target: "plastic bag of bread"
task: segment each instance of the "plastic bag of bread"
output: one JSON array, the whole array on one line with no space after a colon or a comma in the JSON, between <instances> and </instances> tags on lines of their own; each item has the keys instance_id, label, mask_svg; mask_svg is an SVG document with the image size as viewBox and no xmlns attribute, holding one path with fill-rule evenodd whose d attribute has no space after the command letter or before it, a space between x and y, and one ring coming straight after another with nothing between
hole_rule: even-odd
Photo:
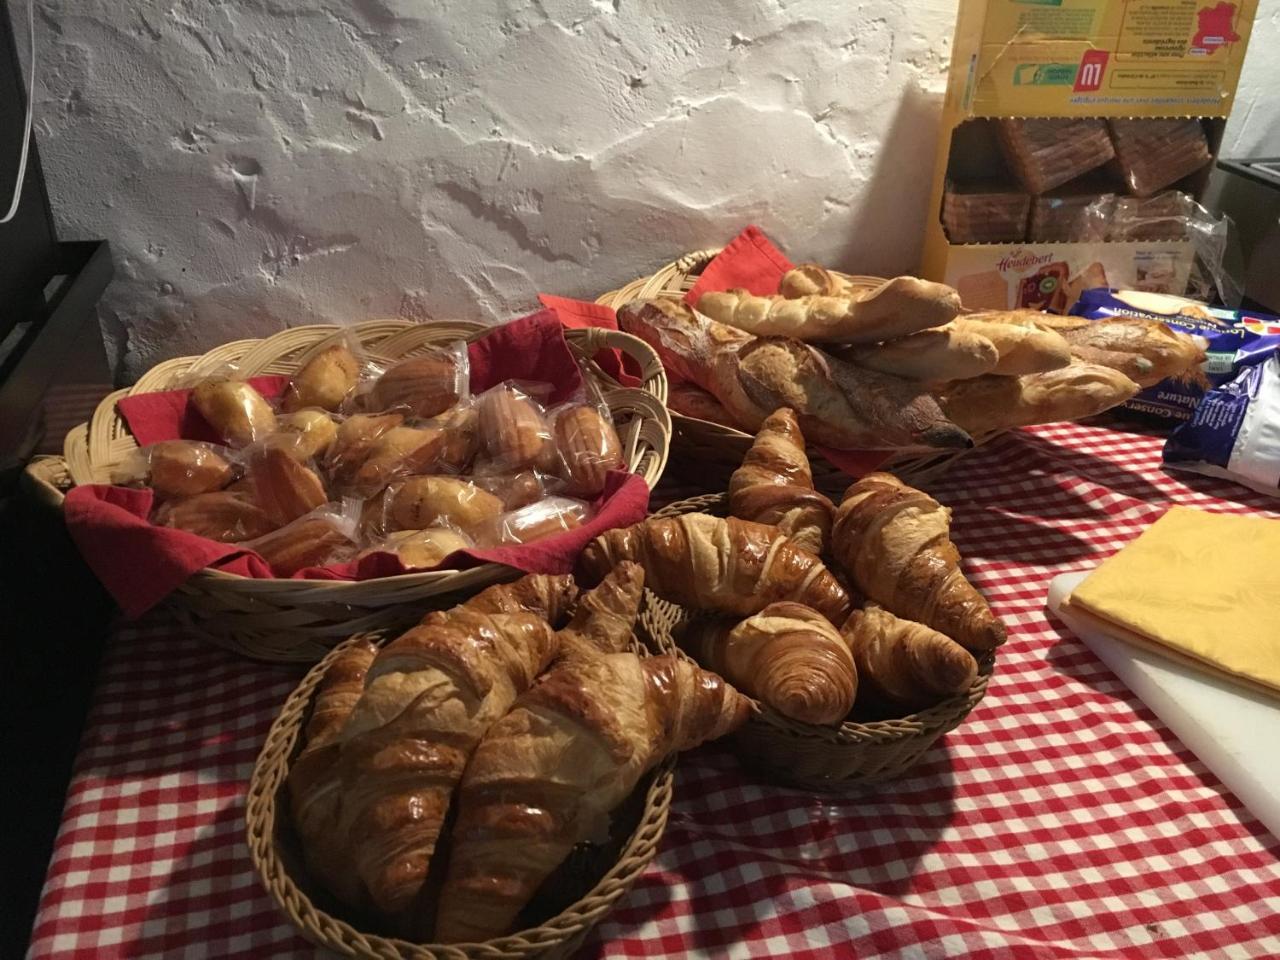
<instances>
[{"instance_id":1,"label":"plastic bag of bread","mask_svg":"<svg viewBox=\"0 0 1280 960\"><path fill-rule=\"evenodd\" d=\"M363 382L358 389L363 394L356 402L360 409L368 411L400 410L410 417L431 418L439 416L469 395L470 366L466 344L459 340L444 346L427 347L411 356L391 362L379 376L366 386Z\"/></svg>"},{"instance_id":2,"label":"plastic bag of bread","mask_svg":"<svg viewBox=\"0 0 1280 960\"><path fill-rule=\"evenodd\" d=\"M165 499L190 496L221 490L233 482L239 472L231 450L204 442L178 439L162 441L132 451L113 472L113 483L124 485L145 485L151 487L158 497Z\"/></svg>"},{"instance_id":3,"label":"plastic bag of bread","mask_svg":"<svg viewBox=\"0 0 1280 960\"><path fill-rule=\"evenodd\" d=\"M490 526L504 511L504 500L464 478L442 475L411 476L390 486L384 494L385 528L389 531L422 529L446 526L474 535Z\"/></svg>"},{"instance_id":4,"label":"plastic bag of bread","mask_svg":"<svg viewBox=\"0 0 1280 960\"><path fill-rule=\"evenodd\" d=\"M254 539L243 542L243 546L258 553L277 577L289 577L305 568L323 566L352 559L358 550L357 533L359 518L359 503L349 500L342 503L327 503L281 527Z\"/></svg>"},{"instance_id":5,"label":"plastic bag of bread","mask_svg":"<svg viewBox=\"0 0 1280 960\"><path fill-rule=\"evenodd\" d=\"M207 423L231 447L244 447L262 440L277 429L276 413L272 405L248 382L233 375L220 375L200 380L192 387L190 401Z\"/></svg>"},{"instance_id":6,"label":"plastic bag of bread","mask_svg":"<svg viewBox=\"0 0 1280 960\"><path fill-rule=\"evenodd\" d=\"M280 445L265 442L249 449L245 454L247 493L276 526L282 526L316 509L330 500L323 478L310 460L305 462L295 457L295 452Z\"/></svg>"},{"instance_id":7,"label":"plastic bag of bread","mask_svg":"<svg viewBox=\"0 0 1280 960\"><path fill-rule=\"evenodd\" d=\"M337 436L339 421L326 410L307 408L295 412L278 414L276 430L265 437L262 443L280 448L299 461L319 460L326 456Z\"/></svg>"},{"instance_id":8,"label":"plastic bag of bread","mask_svg":"<svg viewBox=\"0 0 1280 960\"><path fill-rule=\"evenodd\" d=\"M477 398L479 438L479 451L476 472L486 474L512 474L528 469L552 473L556 464L557 454L551 424L542 405L534 396L536 385L508 381L486 391Z\"/></svg>"},{"instance_id":9,"label":"plastic bag of bread","mask_svg":"<svg viewBox=\"0 0 1280 960\"><path fill-rule=\"evenodd\" d=\"M593 516L594 511L591 505L583 501L566 497L552 496L513 511L506 512L495 518L476 539L481 545L490 546L525 544L540 540L581 526Z\"/></svg>"},{"instance_id":10,"label":"plastic bag of bread","mask_svg":"<svg viewBox=\"0 0 1280 960\"><path fill-rule=\"evenodd\" d=\"M451 554L474 546L472 539L460 531L447 527L432 527L427 529L394 531L362 551L356 559L361 559L375 553L383 552L395 554L407 569L422 570L437 568Z\"/></svg>"},{"instance_id":11,"label":"plastic bag of bread","mask_svg":"<svg viewBox=\"0 0 1280 960\"><path fill-rule=\"evenodd\" d=\"M181 530L219 542L237 543L260 537L272 531L277 526L249 493L227 490L220 490L167 500L160 504L152 514L152 522L157 525Z\"/></svg>"},{"instance_id":12,"label":"plastic bag of bread","mask_svg":"<svg viewBox=\"0 0 1280 960\"><path fill-rule=\"evenodd\" d=\"M593 499L603 491L608 472L625 467L621 442L617 434L607 407L602 404L578 402L560 405L549 412L559 463L559 472L565 481L566 492L572 496Z\"/></svg>"},{"instance_id":13,"label":"plastic bag of bread","mask_svg":"<svg viewBox=\"0 0 1280 960\"><path fill-rule=\"evenodd\" d=\"M311 408L332 412L342 409L355 392L362 379L371 379L383 371L371 363L359 341L348 331L342 331L339 335L317 346L305 356L304 361L281 397L281 409L289 413Z\"/></svg>"}]
</instances>

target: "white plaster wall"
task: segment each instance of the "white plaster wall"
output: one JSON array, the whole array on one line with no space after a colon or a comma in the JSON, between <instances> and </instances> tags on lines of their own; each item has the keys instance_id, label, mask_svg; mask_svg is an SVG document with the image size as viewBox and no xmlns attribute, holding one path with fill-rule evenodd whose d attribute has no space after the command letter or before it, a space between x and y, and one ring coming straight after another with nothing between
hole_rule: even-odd
<instances>
[{"instance_id":1,"label":"white plaster wall","mask_svg":"<svg viewBox=\"0 0 1280 960\"><path fill-rule=\"evenodd\" d=\"M112 360L134 375L162 358L307 322L347 322L377 316L506 318L531 308L539 289L590 298L690 249L720 244L746 222L756 221L796 253L869 274L907 270L916 264L955 10L948 0L273 0L41 0L37 26L41 60L36 125L61 231L71 237L108 237L115 248L118 274L101 313ZM1278 72L1259 47L1275 49L1279 0L1266 0L1243 89L1258 105L1231 133L1236 147L1262 143L1280 108L1255 96Z\"/></svg>"}]
</instances>

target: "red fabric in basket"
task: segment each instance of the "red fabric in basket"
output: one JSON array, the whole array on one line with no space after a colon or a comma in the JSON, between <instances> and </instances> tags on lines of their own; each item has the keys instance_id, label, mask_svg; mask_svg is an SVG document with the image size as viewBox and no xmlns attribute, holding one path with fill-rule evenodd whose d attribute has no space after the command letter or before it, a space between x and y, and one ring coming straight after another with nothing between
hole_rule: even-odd
<instances>
[{"instance_id":1,"label":"red fabric in basket","mask_svg":"<svg viewBox=\"0 0 1280 960\"><path fill-rule=\"evenodd\" d=\"M770 296L776 294L783 274L795 265L754 225L749 225L710 262L685 297L685 302L693 306L704 293L740 288L759 296Z\"/></svg>"},{"instance_id":2,"label":"red fabric in basket","mask_svg":"<svg viewBox=\"0 0 1280 960\"><path fill-rule=\"evenodd\" d=\"M606 305L543 293L538 295L539 302L556 314L564 327L572 329L595 327L618 330L615 309ZM638 387L642 384L640 363L634 357L615 349L606 349L597 352L594 359L604 372L626 387Z\"/></svg>"},{"instance_id":3,"label":"red fabric in basket","mask_svg":"<svg viewBox=\"0 0 1280 960\"><path fill-rule=\"evenodd\" d=\"M69 491L64 508L69 532L86 561L128 617L137 617L158 603L196 571L208 567L246 577L266 579L275 577L260 556L235 544L221 544L183 531L151 525L147 520L154 502L152 491L102 485L84 485ZM508 379L539 380L556 385L550 402L566 401L581 385L581 375L554 311L544 310L495 329L470 345L472 391L478 392ZM641 477L614 471L597 503L597 514L580 528L528 545L464 551L463 567L491 561L506 564L527 572L569 573L582 547L602 530L638 522L647 512L649 489ZM167 391L162 394L139 394L133 407L153 437L148 442L185 436L179 429L209 429L200 417L187 412L186 391ZM378 554L358 564L350 562L299 571L294 579L351 580L407 573L394 555ZM281 381L277 395L288 378L256 378Z\"/></svg>"},{"instance_id":4,"label":"red fabric in basket","mask_svg":"<svg viewBox=\"0 0 1280 960\"><path fill-rule=\"evenodd\" d=\"M186 388L138 394L120 399L117 403L117 408L140 447L165 440L181 438L218 443L225 442L189 401L191 391ZM290 379L281 375L267 375L249 378L248 382L265 398L272 399L282 394Z\"/></svg>"}]
</instances>

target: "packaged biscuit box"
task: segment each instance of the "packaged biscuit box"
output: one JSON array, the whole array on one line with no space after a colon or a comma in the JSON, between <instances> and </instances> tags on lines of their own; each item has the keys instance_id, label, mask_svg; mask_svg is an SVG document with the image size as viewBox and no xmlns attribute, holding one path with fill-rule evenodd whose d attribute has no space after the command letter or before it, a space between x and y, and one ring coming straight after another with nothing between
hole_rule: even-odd
<instances>
[{"instance_id":1,"label":"packaged biscuit box","mask_svg":"<svg viewBox=\"0 0 1280 960\"><path fill-rule=\"evenodd\" d=\"M1197 252L1213 220L1199 205L1232 103L1258 0L961 0L926 229L922 275L957 287L967 308L1033 308L1065 313L1086 288L1109 287L1169 294L1186 294Z\"/></svg>"}]
</instances>

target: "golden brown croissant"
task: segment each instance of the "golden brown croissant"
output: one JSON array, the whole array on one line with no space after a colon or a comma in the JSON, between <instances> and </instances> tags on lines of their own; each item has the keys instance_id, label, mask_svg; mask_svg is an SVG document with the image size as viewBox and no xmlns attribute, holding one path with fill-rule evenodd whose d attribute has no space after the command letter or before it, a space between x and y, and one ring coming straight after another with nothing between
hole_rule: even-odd
<instances>
[{"instance_id":1,"label":"golden brown croissant","mask_svg":"<svg viewBox=\"0 0 1280 960\"><path fill-rule=\"evenodd\" d=\"M363 889L351 870L349 852L338 829L341 806L341 781L338 766L339 747L337 737L363 691L364 679L378 649L372 642L362 641L353 644L333 661L317 689L311 716L305 729L304 748L292 765L288 778L289 799L292 821L301 841L306 862L315 877L343 901L358 906L364 898Z\"/></svg>"},{"instance_id":2,"label":"golden brown croissant","mask_svg":"<svg viewBox=\"0 0 1280 960\"><path fill-rule=\"evenodd\" d=\"M497 584L487 588L465 602L463 606L480 613L495 614L532 613L547 621L554 628L559 628L578 599L578 589L571 575L529 574L513 582Z\"/></svg>"},{"instance_id":3,"label":"golden brown croissant","mask_svg":"<svg viewBox=\"0 0 1280 960\"><path fill-rule=\"evenodd\" d=\"M442 942L480 942L508 932L521 909L578 842L607 838L610 813L634 790L641 777L670 752L686 749L734 730L747 718L748 701L719 678L674 655L641 659L631 652L564 660L518 700L512 711L491 727L470 763L458 797L458 819L452 834L451 854L436 921L436 939Z\"/></svg>"},{"instance_id":4,"label":"golden brown croissant","mask_svg":"<svg viewBox=\"0 0 1280 960\"><path fill-rule=\"evenodd\" d=\"M631 526L605 532L586 547L580 558L585 573L598 579L623 560L633 560L645 569L646 584L656 595L685 606L749 615L778 600L793 600L811 606L834 623L843 623L851 607L847 592L816 555L788 543L776 528L731 517L726 519L697 513L667 518L651 518Z\"/></svg>"},{"instance_id":5,"label":"golden brown croissant","mask_svg":"<svg viewBox=\"0 0 1280 960\"><path fill-rule=\"evenodd\" d=\"M570 623L558 633L561 655L589 655L595 653L613 653L625 651L631 641L644 590L644 572L640 565L623 560L595 588L581 595Z\"/></svg>"},{"instance_id":6,"label":"golden brown croissant","mask_svg":"<svg viewBox=\"0 0 1280 960\"><path fill-rule=\"evenodd\" d=\"M964 577L959 568L959 554L949 535L951 511L923 492L910 487L888 473L871 473L849 486L837 511L832 536L832 553L859 590L897 615L923 623L949 636L971 650L989 651L1003 642L1006 632L979 592Z\"/></svg>"},{"instance_id":7,"label":"golden brown croissant","mask_svg":"<svg viewBox=\"0 0 1280 960\"><path fill-rule=\"evenodd\" d=\"M886 281L873 290L853 289L840 296L804 296L792 299L782 296L760 297L741 289L705 293L698 300L697 309L711 319L756 335L789 336L808 342L836 342L868 344L894 339L946 323L959 313L961 305L958 293L949 286L902 275Z\"/></svg>"},{"instance_id":8,"label":"golden brown croissant","mask_svg":"<svg viewBox=\"0 0 1280 960\"><path fill-rule=\"evenodd\" d=\"M800 603L782 602L770 604L759 613L737 624L725 620L695 619L681 638L680 646L705 667L720 674L734 686L790 719L809 724L838 724L851 712L860 680L847 642L825 617Z\"/></svg>"},{"instance_id":9,"label":"golden brown croissant","mask_svg":"<svg viewBox=\"0 0 1280 960\"><path fill-rule=\"evenodd\" d=\"M796 545L816 554L822 553L830 530L834 507L828 498L814 490L811 470L804 446L804 439L793 411L784 407L778 409L765 420L741 465L732 475L729 485L730 513L742 519L776 526Z\"/></svg>"},{"instance_id":10,"label":"golden brown croissant","mask_svg":"<svg viewBox=\"0 0 1280 960\"><path fill-rule=\"evenodd\" d=\"M965 692L976 679L977 664L971 653L950 638L922 624L900 618L874 603L868 603L864 610L855 610L841 631L852 652L864 692L888 704L914 709L922 708Z\"/></svg>"},{"instance_id":11,"label":"golden brown croissant","mask_svg":"<svg viewBox=\"0 0 1280 960\"><path fill-rule=\"evenodd\" d=\"M376 909L395 918L413 905L424 884L452 796L470 756L492 722L504 715L518 696L550 662L557 648L556 637L545 620L528 613L489 615L464 606L433 613L382 649L370 668L364 692L342 731L342 822L339 832L354 862L354 868Z\"/></svg>"}]
</instances>

